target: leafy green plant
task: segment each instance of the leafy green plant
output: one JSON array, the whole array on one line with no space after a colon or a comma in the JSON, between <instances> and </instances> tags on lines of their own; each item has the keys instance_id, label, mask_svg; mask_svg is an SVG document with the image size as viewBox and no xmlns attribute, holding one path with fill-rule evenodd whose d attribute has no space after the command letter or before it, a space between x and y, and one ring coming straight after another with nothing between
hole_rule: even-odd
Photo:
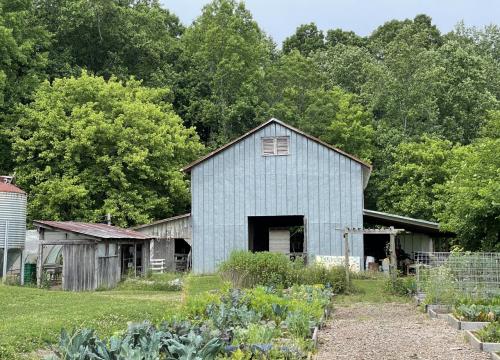
<instances>
[{"instance_id":1,"label":"leafy green plant","mask_svg":"<svg viewBox=\"0 0 500 360\"><path fill-rule=\"evenodd\" d=\"M485 342L500 343L500 322L496 321L491 323L482 329L477 331L477 334L479 338L482 342Z\"/></svg>"},{"instance_id":2,"label":"leafy green plant","mask_svg":"<svg viewBox=\"0 0 500 360\"><path fill-rule=\"evenodd\" d=\"M454 315L460 320L473 321L495 321L500 319L500 306L490 305L478 305L474 304L470 305L463 304L456 307L454 311Z\"/></svg>"},{"instance_id":3,"label":"leafy green plant","mask_svg":"<svg viewBox=\"0 0 500 360\"><path fill-rule=\"evenodd\" d=\"M393 295L406 296L410 296L415 294L417 289L416 281L415 281L414 277L409 276L405 277L398 276L397 278L389 277L387 278L384 284L384 289L386 293Z\"/></svg>"},{"instance_id":4,"label":"leafy green plant","mask_svg":"<svg viewBox=\"0 0 500 360\"><path fill-rule=\"evenodd\" d=\"M285 320L285 323L289 332L294 336L298 338L306 338L311 336L311 329L314 325L309 316L301 311L296 311L289 314Z\"/></svg>"}]
</instances>

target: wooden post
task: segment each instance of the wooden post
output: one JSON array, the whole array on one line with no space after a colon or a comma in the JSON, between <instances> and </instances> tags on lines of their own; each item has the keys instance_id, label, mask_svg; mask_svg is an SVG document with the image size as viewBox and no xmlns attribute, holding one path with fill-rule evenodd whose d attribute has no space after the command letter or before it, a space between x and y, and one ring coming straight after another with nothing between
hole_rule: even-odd
<instances>
[{"instance_id":1,"label":"wooden post","mask_svg":"<svg viewBox=\"0 0 500 360\"><path fill-rule=\"evenodd\" d=\"M21 250L20 259L20 285L23 286L24 284L24 254L23 250Z\"/></svg>"},{"instance_id":2,"label":"wooden post","mask_svg":"<svg viewBox=\"0 0 500 360\"><path fill-rule=\"evenodd\" d=\"M43 245L42 243L44 239L44 231L43 227L38 229L39 233L39 244L37 262L37 287L41 287L42 286L43 266Z\"/></svg>"},{"instance_id":3,"label":"wooden post","mask_svg":"<svg viewBox=\"0 0 500 360\"><path fill-rule=\"evenodd\" d=\"M7 271L8 251L8 229L9 221L5 219L5 226L4 243L3 262L2 282L5 283L6 281L7 275Z\"/></svg>"},{"instance_id":4,"label":"wooden post","mask_svg":"<svg viewBox=\"0 0 500 360\"><path fill-rule=\"evenodd\" d=\"M397 278L397 262L396 245L395 238L396 234L393 227L391 227L392 232L390 234L390 273L393 278Z\"/></svg>"},{"instance_id":5,"label":"wooden post","mask_svg":"<svg viewBox=\"0 0 500 360\"><path fill-rule=\"evenodd\" d=\"M137 266L136 268L137 260L137 245L138 244L134 243L134 247L133 260L134 276L137 276Z\"/></svg>"},{"instance_id":6,"label":"wooden post","mask_svg":"<svg viewBox=\"0 0 500 360\"><path fill-rule=\"evenodd\" d=\"M346 282L346 287L347 291L349 291L350 277L350 273L349 254L349 233L347 228L344 233L344 248L345 262Z\"/></svg>"}]
</instances>

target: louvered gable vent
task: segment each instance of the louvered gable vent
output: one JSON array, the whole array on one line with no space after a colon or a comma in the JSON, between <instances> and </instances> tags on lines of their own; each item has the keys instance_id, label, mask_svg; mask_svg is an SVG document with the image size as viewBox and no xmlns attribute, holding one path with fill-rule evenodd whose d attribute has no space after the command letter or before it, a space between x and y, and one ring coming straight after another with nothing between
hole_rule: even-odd
<instances>
[{"instance_id":1,"label":"louvered gable vent","mask_svg":"<svg viewBox=\"0 0 500 360\"><path fill-rule=\"evenodd\" d=\"M289 155L289 137L263 137L262 140L262 156L285 155Z\"/></svg>"}]
</instances>

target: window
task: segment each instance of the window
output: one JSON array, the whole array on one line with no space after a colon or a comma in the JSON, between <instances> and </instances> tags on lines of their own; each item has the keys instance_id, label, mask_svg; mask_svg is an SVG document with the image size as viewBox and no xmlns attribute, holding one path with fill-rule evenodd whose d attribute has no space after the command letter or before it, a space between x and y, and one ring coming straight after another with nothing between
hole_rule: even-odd
<instances>
[{"instance_id":1,"label":"window","mask_svg":"<svg viewBox=\"0 0 500 360\"><path fill-rule=\"evenodd\" d=\"M266 137L262 138L262 156L285 155L289 155L289 137L283 137Z\"/></svg>"}]
</instances>

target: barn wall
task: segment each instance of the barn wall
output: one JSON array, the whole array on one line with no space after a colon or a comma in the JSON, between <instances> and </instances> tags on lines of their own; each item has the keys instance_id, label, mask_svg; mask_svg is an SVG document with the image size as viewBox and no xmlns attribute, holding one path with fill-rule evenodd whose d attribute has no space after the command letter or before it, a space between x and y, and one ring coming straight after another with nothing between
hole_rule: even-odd
<instances>
[{"instance_id":1,"label":"barn wall","mask_svg":"<svg viewBox=\"0 0 500 360\"><path fill-rule=\"evenodd\" d=\"M78 291L91 290L95 290L97 282L95 265L96 267L96 244L89 244L87 245L64 245L63 248L63 271L62 269L63 282L62 286L64 290Z\"/></svg>"},{"instance_id":2,"label":"barn wall","mask_svg":"<svg viewBox=\"0 0 500 360\"><path fill-rule=\"evenodd\" d=\"M306 215L307 252L311 255L343 255L342 231L346 227L363 227L363 172L361 164L346 157L276 123L271 123L245 139L197 165L191 171L193 246L193 271L199 273L209 273L216 270L217 264L226 259L233 249L248 249L248 216ZM261 155L261 139L265 136L290 136L290 154L286 156L271 156L265 157ZM354 235L351 244L351 255L363 257L363 241L361 235Z\"/></svg>"}]
</instances>

